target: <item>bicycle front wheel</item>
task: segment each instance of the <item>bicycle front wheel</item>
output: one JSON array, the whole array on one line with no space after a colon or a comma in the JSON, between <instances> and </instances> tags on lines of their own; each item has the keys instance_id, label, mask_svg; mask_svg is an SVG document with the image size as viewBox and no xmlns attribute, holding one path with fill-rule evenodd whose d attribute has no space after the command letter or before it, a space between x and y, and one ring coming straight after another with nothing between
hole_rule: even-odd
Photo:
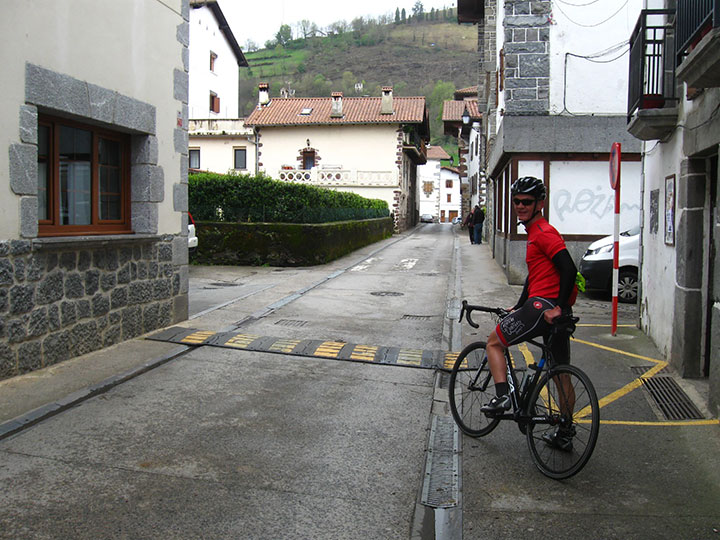
<instances>
[{"instance_id":1,"label":"bicycle front wheel","mask_svg":"<svg viewBox=\"0 0 720 540\"><path fill-rule=\"evenodd\" d=\"M481 437L491 432L499 424L499 419L486 416L479 408L495 396L495 385L489 367L485 352L486 344L482 342L476 342L467 346L459 355L451 371L449 383L449 402L452 415L459 428L466 434L473 437Z\"/></svg>"},{"instance_id":2,"label":"bicycle front wheel","mask_svg":"<svg viewBox=\"0 0 720 540\"><path fill-rule=\"evenodd\" d=\"M526 437L534 463L542 473L551 478L558 479L568 478L582 469L589 459L594 449L598 437L600 417L598 401L593 385L587 375L577 367L569 365L562 365L549 369L532 392L527 410L532 419L527 426Z\"/></svg>"}]
</instances>

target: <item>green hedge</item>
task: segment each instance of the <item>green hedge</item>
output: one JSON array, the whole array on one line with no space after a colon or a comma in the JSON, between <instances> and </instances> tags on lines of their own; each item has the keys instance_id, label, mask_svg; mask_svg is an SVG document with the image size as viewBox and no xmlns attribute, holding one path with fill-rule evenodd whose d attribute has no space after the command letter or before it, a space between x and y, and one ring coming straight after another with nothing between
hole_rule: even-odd
<instances>
[{"instance_id":1,"label":"green hedge","mask_svg":"<svg viewBox=\"0 0 720 540\"><path fill-rule=\"evenodd\" d=\"M390 217L378 219L317 224L196 222L196 230L199 240L198 249L193 258L194 263L206 265L242 265L307 266L324 264L370 244L392 236L393 222Z\"/></svg>"},{"instance_id":2,"label":"green hedge","mask_svg":"<svg viewBox=\"0 0 720 540\"><path fill-rule=\"evenodd\" d=\"M224 175L212 173L194 173L189 176L189 210L196 221L275 223L320 223L381 218L389 216L387 202L377 199L368 199L355 194L299 184L277 181L261 174L257 176L243 175Z\"/></svg>"}]
</instances>

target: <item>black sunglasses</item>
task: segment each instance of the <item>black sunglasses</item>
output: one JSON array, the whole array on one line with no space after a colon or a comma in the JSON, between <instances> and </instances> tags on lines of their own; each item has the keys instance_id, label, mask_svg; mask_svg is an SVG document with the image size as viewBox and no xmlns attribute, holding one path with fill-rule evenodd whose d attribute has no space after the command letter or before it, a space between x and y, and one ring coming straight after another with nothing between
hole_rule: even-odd
<instances>
[{"instance_id":1,"label":"black sunglasses","mask_svg":"<svg viewBox=\"0 0 720 540\"><path fill-rule=\"evenodd\" d=\"M524 199L514 198L512 202L516 205L529 206L536 202L536 199Z\"/></svg>"}]
</instances>

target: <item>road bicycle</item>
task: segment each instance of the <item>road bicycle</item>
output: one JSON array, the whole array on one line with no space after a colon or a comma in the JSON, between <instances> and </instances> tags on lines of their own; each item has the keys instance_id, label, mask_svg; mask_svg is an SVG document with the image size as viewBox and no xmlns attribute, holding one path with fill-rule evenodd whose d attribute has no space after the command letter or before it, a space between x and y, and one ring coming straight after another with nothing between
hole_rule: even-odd
<instances>
[{"instance_id":1,"label":"road bicycle","mask_svg":"<svg viewBox=\"0 0 720 540\"><path fill-rule=\"evenodd\" d=\"M486 415L479 409L495 396L495 384L491 375L486 354L486 343L481 341L470 344L461 351L451 371L449 381L449 401L452 415L459 428L467 435L478 438L489 434L503 420L513 420L525 435L531 455L536 466L546 476L556 479L568 478L581 470L590 458L598 437L600 417L596 392L588 376L576 366L554 364L552 354L553 339L569 339L579 319L571 316L561 316L554 321L551 333L543 337L543 342L529 340L525 342L539 348L542 354L540 361L531 363L525 368L517 368L509 351L505 348L505 357L512 408L504 414ZM510 313L504 309L473 305L463 301L459 321L465 316L468 323L475 328L480 327L471 318L472 311L488 312L500 320ZM522 381L518 383L517 373L525 372Z\"/></svg>"}]
</instances>

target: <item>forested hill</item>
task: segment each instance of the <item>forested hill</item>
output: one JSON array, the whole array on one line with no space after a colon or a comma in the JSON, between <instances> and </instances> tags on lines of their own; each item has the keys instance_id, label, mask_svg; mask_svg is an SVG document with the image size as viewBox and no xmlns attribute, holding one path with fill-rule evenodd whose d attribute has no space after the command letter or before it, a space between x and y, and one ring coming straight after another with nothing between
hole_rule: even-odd
<instances>
[{"instance_id":1,"label":"forested hill","mask_svg":"<svg viewBox=\"0 0 720 540\"><path fill-rule=\"evenodd\" d=\"M329 96L334 91L342 91L345 96L380 96L381 86L392 85L396 96L426 96L429 110L434 143L449 142L442 139L442 101L452 99L454 90L477 84L477 27L449 21L417 20L399 23L356 19L345 28L331 28L330 35L321 35L316 31L298 39L292 39L291 28L282 25L275 41L265 45L272 47L246 53L250 68L240 68L240 115L248 115L257 103L257 87L259 82L270 82L271 96L289 95L299 97L316 97Z\"/></svg>"}]
</instances>

